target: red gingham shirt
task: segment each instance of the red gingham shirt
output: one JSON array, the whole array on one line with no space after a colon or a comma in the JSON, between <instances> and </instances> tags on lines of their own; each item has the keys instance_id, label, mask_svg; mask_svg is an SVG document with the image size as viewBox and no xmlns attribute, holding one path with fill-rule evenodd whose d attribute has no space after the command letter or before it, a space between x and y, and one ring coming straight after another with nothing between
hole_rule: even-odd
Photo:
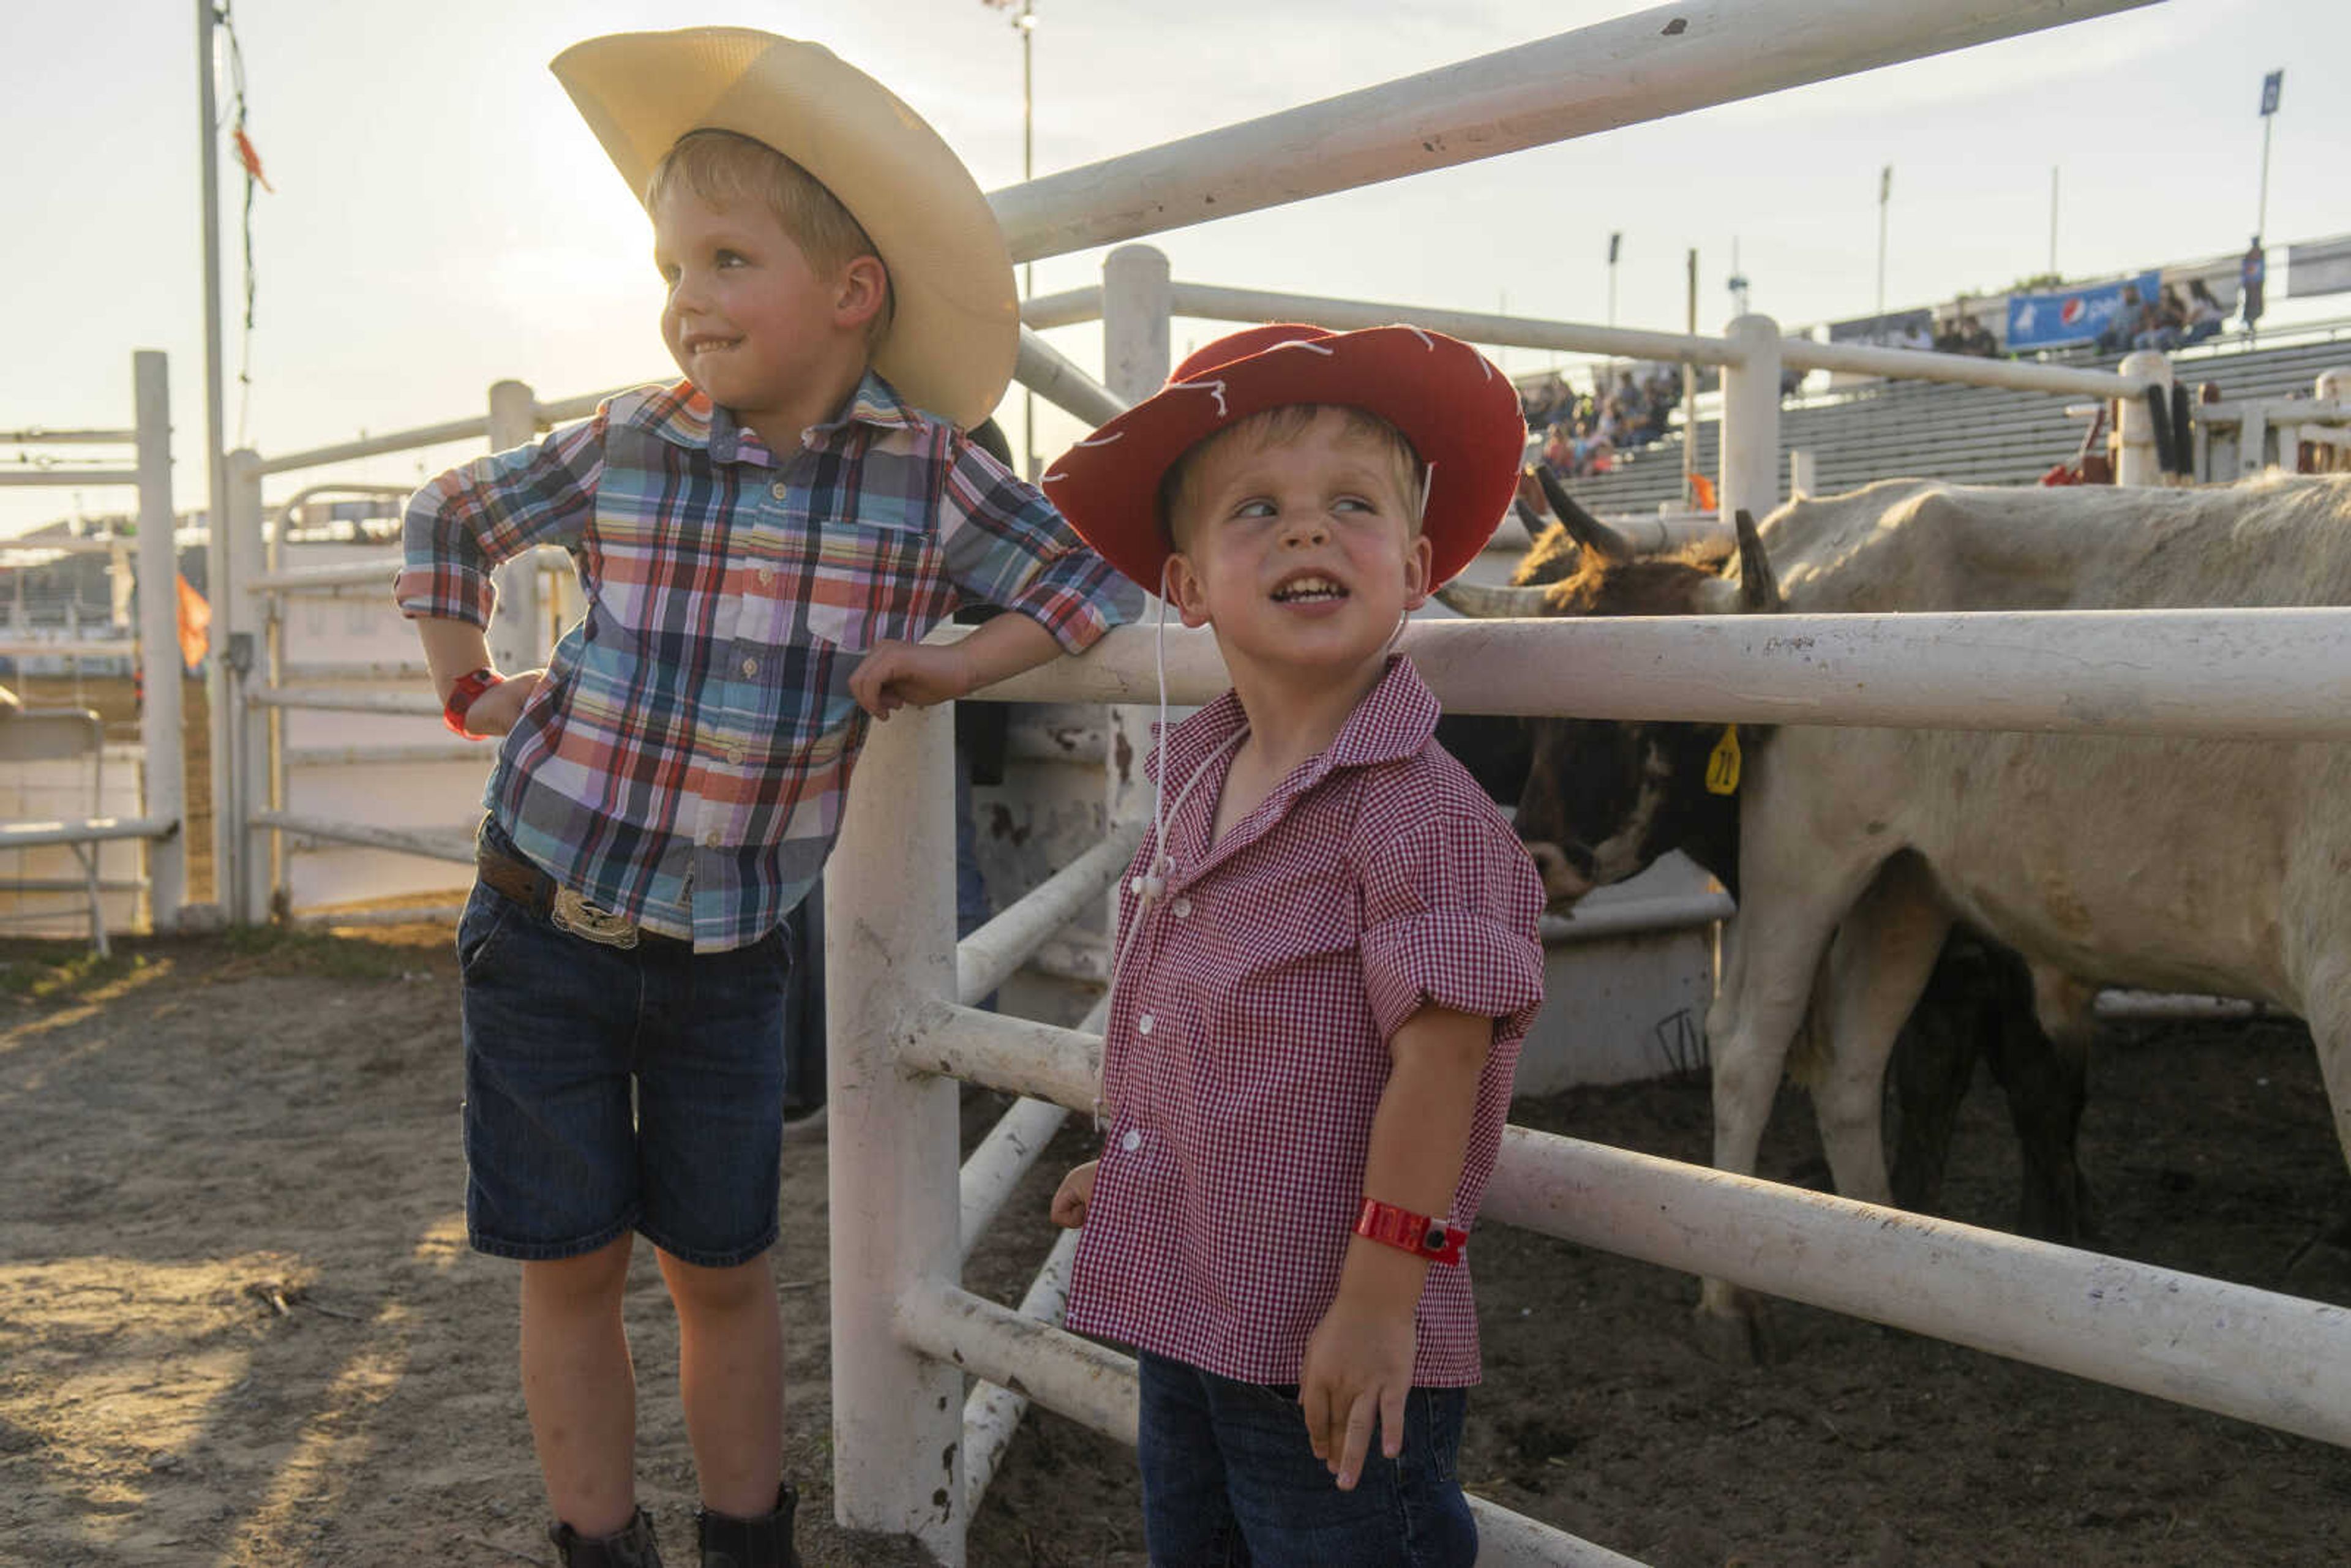
<instances>
[{"instance_id":1,"label":"red gingham shirt","mask_svg":"<svg viewBox=\"0 0 2351 1568\"><path fill-rule=\"evenodd\" d=\"M1388 1040L1420 1007L1434 1005L1497 1019L1450 1219L1470 1225L1496 1162L1520 1042L1542 997L1541 888L1526 853L1499 812L1432 737L1440 708L1408 661L1397 657L1324 752L1302 765L1211 848L1214 809L1245 715L1231 693L1172 729L1154 759L1175 810L1166 828L1174 868L1163 900L1147 909L1123 881L1119 925L1129 936L1106 1036L1104 1096L1113 1111L1072 1276L1066 1320L1073 1329L1135 1345L1235 1380L1295 1385L1309 1337L1334 1299L1361 1197L1373 1118L1391 1071ZM1453 1387L1479 1381L1479 1345L1468 1267L1431 1267L1418 1310L1415 1384ZM1139 873L1157 847L1147 840L1134 864Z\"/></svg>"}]
</instances>

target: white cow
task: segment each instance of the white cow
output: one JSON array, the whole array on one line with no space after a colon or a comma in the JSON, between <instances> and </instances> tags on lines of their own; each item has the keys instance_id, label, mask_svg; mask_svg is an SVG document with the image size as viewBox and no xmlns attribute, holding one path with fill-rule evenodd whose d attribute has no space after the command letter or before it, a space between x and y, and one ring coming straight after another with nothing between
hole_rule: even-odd
<instances>
[{"instance_id":1,"label":"white cow","mask_svg":"<svg viewBox=\"0 0 2351 1568\"><path fill-rule=\"evenodd\" d=\"M1737 819L1740 912L1726 932L1723 979L1709 1019L1717 1166L1750 1173L1777 1083L1810 1005L1827 1060L1814 1076L1815 1108L1838 1191L1868 1201L1887 1199L1879 1112L1886 1058L1956 916L2032 958L2050 1032L2078 1030L2089 988L2056 980L2060 973L2113 985L2260 998L2310 1021L2346 1157L2351 1159L2351 746L1791 727L1750 745ZM2236 488L2005 490L1900 480L1782 508L1744 541L1750 560L1767 554L1777 589L1730 562L1611 562L1587 545L1576 574L1540 591L1547 613L1660 613L1778 608L1802 612L2351 604L2351 478L2273 480ZM1541 727L1519 825L1559 898L1639 867L1649 822L1696 810L1714 727L1561 721ZM1751 1305L1725 1283L1708 1281L1700 1311L1736 1339L1752 1333ZM1533 612L1489 597L1477 611Z\"/></svg>"}]
</instances>

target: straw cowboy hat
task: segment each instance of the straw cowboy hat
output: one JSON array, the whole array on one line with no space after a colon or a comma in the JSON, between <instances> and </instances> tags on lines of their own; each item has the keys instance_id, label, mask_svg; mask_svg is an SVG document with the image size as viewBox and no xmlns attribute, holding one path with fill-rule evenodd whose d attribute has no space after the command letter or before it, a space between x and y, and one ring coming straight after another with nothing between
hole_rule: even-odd
<instances>
[{"instance_id":1,"label":"straw cowboy hat","mask_svg":"<svg viewBox=\"0 0 2351 1568\"><path fill-rule=\"evenodd\" d=\"M1422 528L1432 547L1432 586L1464 570L1494 532L1514 497L1527 433L1516 388L1483 354L1458 340L1405 325L1335 334L1313 326L1276 323L1228 335L1196 351L1178 366L1161 391L1112 420L1050 464L1040 486L1081 537L1123 574L1156 594L1172 546L1158 497L1165 474L1189 448L1252 414L1290 403L1358 407L1402 432L1430 473Z\"/></svg>"},{"instance_id":2,"label":"straw cowboy hat","mask_svg":"<svg viewBox=\"0 0 2351 1568\"><path fill-rule=\"evenodd\" d=\"M989 415L1008 383L1018 352L1019 313L1009 256L987 201L956 155L925 121L886 89L820 46L744 28L706 27L601 37L569 47L550 67L641 203L653 168L685 132L701 129L726 130L760 141L801 165L837 196L872 237L890 275L895 316L873 365L908 402L967 428Z\"/></svg>"}]
</instances>

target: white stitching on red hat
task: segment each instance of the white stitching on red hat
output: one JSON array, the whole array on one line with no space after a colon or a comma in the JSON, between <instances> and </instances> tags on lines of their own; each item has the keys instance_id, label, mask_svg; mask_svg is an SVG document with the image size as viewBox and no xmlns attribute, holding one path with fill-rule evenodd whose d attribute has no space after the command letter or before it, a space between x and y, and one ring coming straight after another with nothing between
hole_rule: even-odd
<instances>
[{"instance_id":1,"label":"white stitching on red hat","mask_svg":"<svg viewBox=\"0 0 2351 1568\"><path fill-rule=\"evenodd\" d=\"M1436 351L1437 346L1435 340L1426 331L1405 322L1404 329L1411 332L1419 339L1425 348L1432 351Z\"/></svg>"},{"instance_id":2,"label":"white stitching on red hat","mask_svg":"<svg viewBox=\"0 0 2351 1568\"><path fill-rule=\"evenodd\" d=\"M1171 390L1200 390L1208 392L1217 399L1217 410L1218 417L1227 417L1228 413L1225 393L1226 383L1221 380L1175 383Z\"/></svg>"},{"instance_id":3,"label":"white stitching on red hat","mask_svg":"<svg viewBox=\"0 0 2351 1568\"><path fill-rule=\"evenodd\" d=\"M1075 444L1079 447L1093 447L1106 445L1123 438L1124 431L1114 431L1105 434L1097 434L1093 436L1080 439Z\"/></svg>"}]
</instances>

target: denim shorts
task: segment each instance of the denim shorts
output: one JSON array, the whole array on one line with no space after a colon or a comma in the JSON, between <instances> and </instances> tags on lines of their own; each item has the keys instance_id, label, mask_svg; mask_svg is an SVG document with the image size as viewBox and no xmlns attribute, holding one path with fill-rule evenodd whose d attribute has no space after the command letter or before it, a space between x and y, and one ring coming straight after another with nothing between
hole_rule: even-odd
<instances>
[{"instance_id":1,"label":"denim shorts","mask_svg":"<svg viewBox=\"0 0 2351 1568\"><path fill-rule=\"evenodd\" d=\"M1144 1351L1138 1355L1140 1392L1139 1447L1146 1544L1152 1568L1470 1568L1478 1556L1478 1533L1456 1473L1467 1397L1463 1388L1413 1388L1407 1396L1404 1450L1396 1461L1385 1458L1375 1435L1355 1490L1343 1492L1322 1460L1314 1457L1295 1388L1238 1382Z\"/></svg>"},{"instance_id":2,"label":"denim shorts","mask_svg":"<svg viewBox=\"0 0 2351 1568\"><path fill-rule=\"evenodd\" d=\"M594 1251L634 1228L672 1257L703 1267L734 1267L757 1258L777 1240L789 953L782 926L740 949L697 956L684 943L646 941L626 949L588 942L477 882L457 928L465 1065L464 1121L469 1241L480 1252L526 1260L559 1260Z\"/></svg>"}]
</instances>

